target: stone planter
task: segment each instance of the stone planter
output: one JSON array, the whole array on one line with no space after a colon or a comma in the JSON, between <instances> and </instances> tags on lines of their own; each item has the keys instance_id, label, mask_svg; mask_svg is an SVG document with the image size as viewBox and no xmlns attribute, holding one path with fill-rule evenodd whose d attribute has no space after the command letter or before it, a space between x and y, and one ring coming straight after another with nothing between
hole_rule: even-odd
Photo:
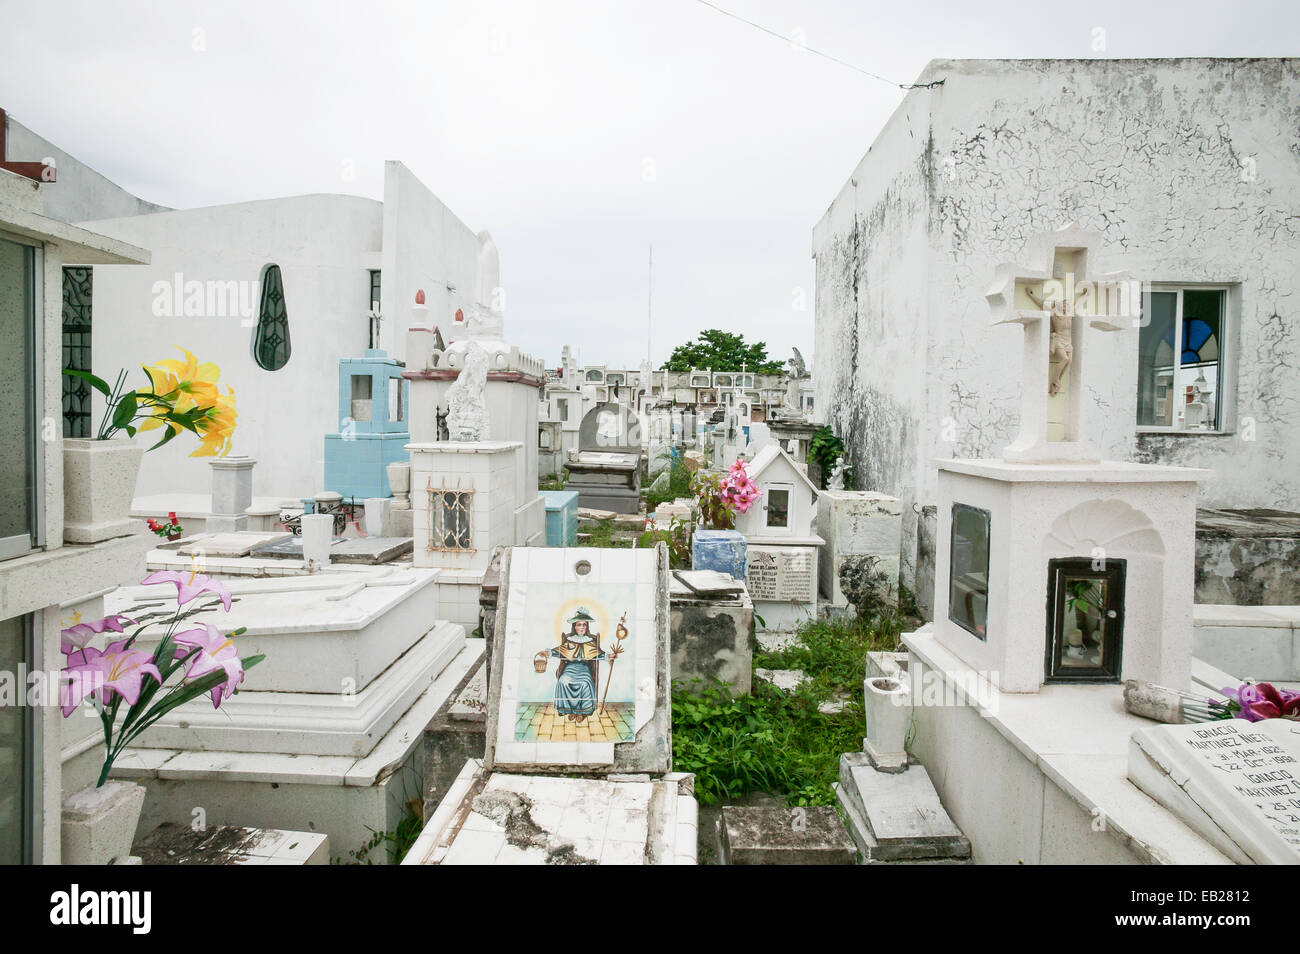
<instances>
[{"instance_id":1,"label":"stone planter","mask_svg":"<svg viewBox=\"0 0 1300 954\"><path fill-rule=\"evenodd\" d=\"M130 518L129 512L144 451L143 447L130 440L63 439L64 475L64 540L69 543L89 544L134 533L138 523Z\"/></svg>"},{"instance_id":2,"label":"stone planter","mask_svg":"<svg viewBox=\"0 0 1300 954\"><path fill-rule=\"evenodd\" d=\"M906 740L911 718L910 690L904 682L887 676L868 678L864 683L867 736L864 740L864 750L874 767L882 771L904 771L907 765Z\"/></svg>"},{"instance_id":3,"label":"stone planter","mask_svg":"<svg viewBox=\"0 0 1300 954\"><path fill-rule=\"evenodd\" d=\"M64 865L91 865L126 864L145 800L146 788L136 783L110 780L100 787L89 786L67 797L62 806L61 858Z\"/></svg>"}]
</instances>

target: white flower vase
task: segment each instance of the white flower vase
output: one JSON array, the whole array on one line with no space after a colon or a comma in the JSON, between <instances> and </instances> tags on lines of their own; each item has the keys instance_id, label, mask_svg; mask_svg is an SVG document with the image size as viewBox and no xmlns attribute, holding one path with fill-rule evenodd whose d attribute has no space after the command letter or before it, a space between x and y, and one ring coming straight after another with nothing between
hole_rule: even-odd
<instances>
[{"instance_id":1,"label":"white flower vase","mask_svg":"<svg viewBox=\"0 0 1300 954\"><path fill-rule=\"evenodd\" d=\"M63 442L64 488L64 540L69 543L90 544L137 532L140 528L139 522L131 519L129 513L145 448L131 440L115 439L106 441L65 438Z\"/></svg>"},{"instance_id":2,"label":"white flower vase","mask_svg":"<svg viewBox=\"0 0 1300 954\"><path fill-rule=\"evenodd\" d=\"M872 677L864 681L864 693L866 716L866 737L864 741L864 751L876 769L888 772L903 772L907 766L906 740L912 711L909 687L902 681L886 676Z\"/></svg>"},{"instance_id":3,"label":"white flower vase","mask_svg":"<svg viewBox=\"0 0 1300 954\"><path fill-rule=\"evenodd\" d=\"M102 786L89 786L67 797L62 804L61 860L64 865L90 865L127 864L145 799L146 789L137 783L110 780Z\"/></svg>"},{"instance_id":4,"label":"white flower vase","mask_svg":"<svg viewBox=\"0 0 1300 954\"><path fill-rule=\"evenodd\" d=\"M410 462L395 462L387 465L386 469L391 493L394 499L392 505L392 510L405 510L410 509L410 491L411 471Z\"/></svg>"}]
</instances>

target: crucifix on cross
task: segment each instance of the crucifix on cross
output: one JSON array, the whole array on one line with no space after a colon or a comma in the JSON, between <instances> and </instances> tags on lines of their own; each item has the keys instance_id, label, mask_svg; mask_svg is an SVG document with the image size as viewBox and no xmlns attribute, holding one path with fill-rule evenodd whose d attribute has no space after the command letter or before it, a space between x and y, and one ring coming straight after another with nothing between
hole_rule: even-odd
<instances>
[{"instance_id":1,"label":"crucifix on cross","mask_svg":"<svg viewBox=\"0 0 1300 954\"><path fill-rule=\"evenodd\" d=\"M1024 328L1020 433L1004 453L1005 460L1030 462L1100 460L1100 455L1082 436L1082 416L1089 342L1088 327L1108 332L1134 326L1140 314L1140 286L1121 271L1092 279L1087 268L1101 244L1100 235L1068 226L1055 232L1037 235L1031 240L1029 254L1038 267L1005 262L996 268L994 285L986 296L996 324L1018 323Z\"/></svg>"}]
</instances>

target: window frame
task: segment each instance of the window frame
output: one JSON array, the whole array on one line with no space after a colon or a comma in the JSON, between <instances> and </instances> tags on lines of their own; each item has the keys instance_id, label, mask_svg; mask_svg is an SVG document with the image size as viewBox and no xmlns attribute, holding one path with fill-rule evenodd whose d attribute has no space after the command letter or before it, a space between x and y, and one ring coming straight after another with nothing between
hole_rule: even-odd
<instances>
[{"instance_id":1,"label":"window frame","mask_svg":"<svg viewBox=\"0 0 1300 954\"><path fill-rule=\"evenodd\" d=\"M991 583L993 575L992 522L992 511L961 502L953 501L950 512L949 527L947 607L946 611L948 620L977 639L988 643L989 597L992 591ZM985 528L985 540L984 589L982 596L984 600L984 634L980 633L954 614L954 590L956 582L953 572L953 561L955 549L957 522L957 513L959 509L969 512L981 518Z\"/></svg>"},{"instance_id":2,"label":"window frame","mask_svg":"<svg viewBox=\"0 0 1300 954\"><path fill-rule=\"evenodd\" d=\"M1184 291L1219 291L1224 293L1219 342L1219 374L1218 389L1215 395L1215 409L1218 419L1216 427L1190 429L1173 425L1158 425L1135 423L1135 434L1140 435L1225 436L1235 433L1238 326L1238 284L1222 282L1151 282L1143 290L1143 316L1149 316L1147 296L1151 293L1176 293L1174 336L1176 345L1182 341ZM1141 385L1141 352L1140 343L1137 349L1138 366L1135 381L1135 419L1137 412L1137 398ZM1175 351L1181 363L1181 348L1176 348Z\"/></svg>"},{"instance_id":3,"label":"window frame","mask_svg":"<svg viewBox=\"0 0 1300 954\"><path fill-rule=\"evenodd\" d=\"M763 530L770 534L792 535L796 520L796 511L795 483L787 481L774 481L763 485L762 496ZM772 491L785 491L787 495L786 502L786 522L784 526L770 524L770 499Z\"/></svg>"},{"instance_id":4,"label":"window frame","mask_svg":"<svg viewBox=\"0 0 1300 954\"><path fill-rule=\"evenodd\" d=\"M32 250L29 293L31 302L30 314L26 318L26 342L30 350L26 362L26 386L31 399L27 421L26 450L31 483L27 493L28 518L26 532L0 538L0 563L25 556L43 547L45 543L45 510L44 491L45 469L45 443L41 439L42 423L45 417L45 303L44 296L45 260L43 243L0 230L0 239Z\"/></svg>"}]
</instances>

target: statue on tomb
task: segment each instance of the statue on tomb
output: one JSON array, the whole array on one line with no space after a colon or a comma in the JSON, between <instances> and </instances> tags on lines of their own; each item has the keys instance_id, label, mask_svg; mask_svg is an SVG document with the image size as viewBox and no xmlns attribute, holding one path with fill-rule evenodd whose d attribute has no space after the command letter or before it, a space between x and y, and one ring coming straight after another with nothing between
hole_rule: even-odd
<instances>
[{"instance_id":1,"label":"statue on tomb","mask_svg":"<svg viewBox=\"0 0 1300 954\"><path fill-rule=\"evenodd\" d=\"M841 455L838 459L831 473L827 489L841 491L846 489L846 482L848 466L846 455Z\"/></svg>"},{"instance_id":2,"label":"statue on tomb","mask_svg":"<svg viewBox=\"0 0 1300 954\"><path fill-rule=\"evenodd\" d=\"M489 420L485 394L488 366L488 355L481 345L472 341L466 350L464 365L457 378L447 392L448 409L446 417L450 440L470 442L487 440L489 431Z\"/></svg>"},{"instance_id":3,"label":"statue on tomb","mask_svg":"<svg viewBox=\"0 0 1300 954\"><path fill-rule=\"evenodd\" d=\"M1051 326L1049 345L1049 362L1054 359L1060 360L1055 372L1051 377L1049 383L1049 395L1054 396L1059 393L1062 380L1073 358L1073 317L1070 309L1062 299L1052 298L1046 303L1036 295L1031 288L1026 287L1025 292L1040 310L1049 310Z\"/></svg>"}]
</instances>

